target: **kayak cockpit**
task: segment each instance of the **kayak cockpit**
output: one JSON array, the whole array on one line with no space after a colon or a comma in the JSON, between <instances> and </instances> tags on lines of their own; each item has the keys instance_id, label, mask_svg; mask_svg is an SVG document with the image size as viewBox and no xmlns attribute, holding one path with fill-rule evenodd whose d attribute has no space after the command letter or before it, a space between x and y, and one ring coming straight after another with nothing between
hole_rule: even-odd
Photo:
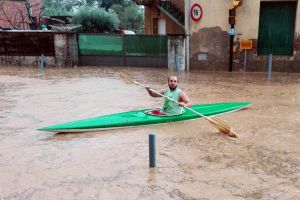
<instances>
[{"instance_id":1,"label":"kayak cockpit","mask_svg":"<svg viewBox=\"0 0 300 200\"><path fill-rule=\"evenodd\" d=\"M146 109L145 114L155 116L163 117L178 116L182 115L184 112L180 114L173 114L171 115L164 112L160 109L156 109L152 110L147 110Z\"/></svg>"}]
</instances>

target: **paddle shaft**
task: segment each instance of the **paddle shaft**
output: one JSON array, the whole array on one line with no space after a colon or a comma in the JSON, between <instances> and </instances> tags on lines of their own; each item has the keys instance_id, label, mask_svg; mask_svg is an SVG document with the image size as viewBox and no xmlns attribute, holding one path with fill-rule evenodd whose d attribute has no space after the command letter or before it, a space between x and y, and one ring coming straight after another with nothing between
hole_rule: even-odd
<instances>
[{"instance_id":1,"label":"paddle shaft","mask_svg":"<svg viewBox=\"0 0 300 200\"><path fill-rule=\"evenodd\" d=\"M150 88L149 89L149 90L162 97L166 98L171 101L179 105L180 103L177 101L173 99L158 92ZM204 115L188 107L183 105L184 108L190 110L190 111L195 113L204 118L215 123L216 123L215 121L208 117L207 117ZM138 82L133 80L134 83L142 87L146 88L146 86Z\"/></svg>"}]
</instances>

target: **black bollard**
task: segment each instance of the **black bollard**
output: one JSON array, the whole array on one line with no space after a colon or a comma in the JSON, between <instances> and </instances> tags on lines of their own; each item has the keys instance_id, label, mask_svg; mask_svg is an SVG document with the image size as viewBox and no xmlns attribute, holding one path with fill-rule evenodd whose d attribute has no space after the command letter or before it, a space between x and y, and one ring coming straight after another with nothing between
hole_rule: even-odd
<instances>
[{"instance_id":1,"label":"black bollard","mask_svg":"<svg viewBox=\"0 0 300 200\"><path fill-rule=\"evenodd\" d=\"M155 140L156 134L154 133L150 133L149 136L149 164L150 168L152 168L156 167L156 138Z\"/></svg>"}]
</instances>

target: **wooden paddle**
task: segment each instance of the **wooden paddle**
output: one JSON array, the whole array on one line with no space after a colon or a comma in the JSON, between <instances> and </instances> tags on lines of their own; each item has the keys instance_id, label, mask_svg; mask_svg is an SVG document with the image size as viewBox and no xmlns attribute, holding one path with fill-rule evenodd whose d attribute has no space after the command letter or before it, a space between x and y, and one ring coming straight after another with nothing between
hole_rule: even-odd
<instances>
[{"instance_id":1,"label":"wooden paddle","mask_svg":"<svg viewBox=\"0 0 300 200\"><path fill-rule=\"evenodd\" d=\"M221 133L222 133L230 137L234 137L237 138L237 136L233 131L230 125L226 122L220 119L216 118L211 118L204 115L186 106L182 106L186 109L189 110L194 113L202 117L208 121L213 127ZM120 74L120 77L125 80L131 83L133 83L140 86L144 88L147 88L144 85L134 80L128 76L124 74ZM162 97L166 98L175 103L179 105L180 103L173 99L158 92L152 89L150 89L152 92Z\"/></svg>"}]
</instances>

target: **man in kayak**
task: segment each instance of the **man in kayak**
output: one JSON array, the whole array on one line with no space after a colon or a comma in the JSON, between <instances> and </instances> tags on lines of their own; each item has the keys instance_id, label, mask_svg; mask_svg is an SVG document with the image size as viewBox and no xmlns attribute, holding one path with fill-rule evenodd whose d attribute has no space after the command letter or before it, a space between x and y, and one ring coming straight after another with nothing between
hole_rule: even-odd
<instances>
[{"instance_id":1,"label":"man in kayak","mask_svg":"<svg viewBox=\"0 0 300 200\"><path fill-rule=\"evenodd\" d=\"M169 76L168 80L168 84L169 88L161 91L159 93L163 95L167 96L176 101L180 103L178 104L166 98L165 97L164 102L162 110L159 110L151 113L151 114L162 115L179 115L183 113L183 107L185 106L190 107L191 103L189 98L181 89L177 88L178 83L178 79L177 76ZM146 87L146 89L151 97L162 97L162 96L154 92L148 87Z\"/></svg>"}]
</instances>

